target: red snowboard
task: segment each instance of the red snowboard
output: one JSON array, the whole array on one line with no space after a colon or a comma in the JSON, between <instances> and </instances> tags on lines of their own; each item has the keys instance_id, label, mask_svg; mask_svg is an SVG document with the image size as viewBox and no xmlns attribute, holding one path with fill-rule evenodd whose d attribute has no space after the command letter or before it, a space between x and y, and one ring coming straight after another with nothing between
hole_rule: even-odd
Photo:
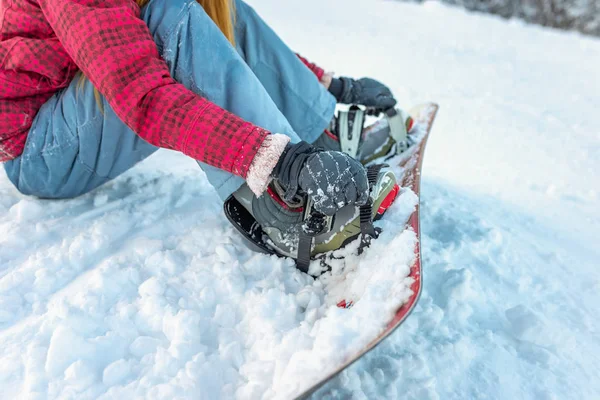
<instances>
[{"instance_id":1,"label":"red snowboard","mask_svg":"<svg viewBox=\"0 0 600 400\"><path fill-rule=\"evenodd\" d=\"M393 318L382 333L371 341L364 349L349 357L344 364L324 377L296 398L301 399L306 398L349 366L370 351L400 326L414 308L420 296L422 284L422 271L420 247L420 231L419 204L406 223L406 229L412 229L416 233L418 240L415 246L415 260L411 268L409 276L414 279L411 289L413 295L396 312ZM413 118L420 137L420 142L406 153L402 155L399 165L403 168L403 174L398 180L402 187L410 188L420 199L420 180L425 148L439 105L432 103L427 103L411 109L409 113Z\"/></svg>"}]
</instances>

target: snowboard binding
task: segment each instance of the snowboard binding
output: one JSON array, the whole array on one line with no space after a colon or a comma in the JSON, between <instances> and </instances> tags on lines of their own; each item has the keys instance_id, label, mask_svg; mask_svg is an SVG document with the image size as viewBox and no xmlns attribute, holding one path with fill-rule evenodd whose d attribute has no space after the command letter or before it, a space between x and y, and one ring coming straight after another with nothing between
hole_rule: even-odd
<instances>
[{"instance_id":1,"label":"snowboard binding","mask_svg":"<svg viewBox=\"0 0 600 400\"><path fill-rule=\"evenodd\" d=\"M303 272L308 273L310 264L314 238L318 236L331 232L334 227L334 216L327 216L319 212L314 209L311 201L307 201L304 219L298 245L298 252L296 260L296 266ZM370 244L372 239L376 239L382 231L381 228L375 228L373 222L377 219L381 218L389 205L385 206L380 213L373 214L373 192L376 186L381 170L389 165L383 164L376 164L367 168L367 174L371 195L367 203L359 207L359 212L360 242L357 254L361 254ZM388 202L391 204L397 195L399 187L395 185ZM357 234L347 238L340 248L357 238Z\"/></svg>"},{"instance_id":2,"label":"snowboard binding","mask_svg":"<svg viewBox=\"0 0 600 400\"><path fill-rule=\"evenodd\" d=\"M404 152L416 142L409 133L413 127L414 121L406 112L398 108L391 108L384 110L353 105L348 109L339 111L337 116L333 120L327 133L319 138L315 144L327 150L333 150L342 151L355 158L365 165L379 159L386 161L394 156ZM373 124L365 128L366 116L383 117Z\"/></svg>"},{"instance_id":3,"label":"snowboard binding","mask_svg":"<svg viewBox=\"0 0 600 400\"><path fill-rule=\"evenodd\" d=\"M294 209L303 214L298 216L293 240L283 239L280 231L275 232L260 225L253 216L252 204L245 200L248 196L232 195L225 201L224 210L228 219L246 240L248 247L258 252L296 259L297 268L308 274L311 260L320 258L322 269L327 269L327 257L335 258L333 252L360 238L358 253L362 253L381 232L379 228L374 227L373 222L382 216L395 199L399 191L395 175L390 171L382 171L386 164L373 164L374 160L385 158L385 160L404 152L415 143L409 134L413 124L413 119L400 109L376 110L353 105L349 109L340 111L331 126L335 133L335 140L330 137L314 145L330 150L342 151L359 160L366 165L370 191L369 202L358 209L354 206L343 207L332 217L322 214L315 210L311 201L307 197L301 198L301 206ZM383 118L365 130L364 126L367 115L383 115ZM285 203L270 186L266 196L271 196L277 204Z\"/></svg>"},{"instance_id":4,"label":"snowboard binding","mask_svg":"<svg viewBox=\"0 0 600 400\"><path fill-rule=\"evenodd\" d=\"M372 239L378 237L382 230L374 227L373 222L382 217L386 211L395 199L399 191L394 174L389 171L382 171L386 164L378 164L367 167L367 172L370 188L370 197L368 203L360 207L357 214L356 206L347 206L342 208L333 216L327 216L315 210L311 201L305 197L302 209L303 213L297 243L293 243L290 248L282 249L277 242L255 219L250 211L233 194L224 202L224 211L228 219L232 224L243 236L248 247L255 251L282 257L290 257L296 260L297 268L308 274L310 261L317 258L321 259L321 265L326 264L324 255L344 247L349 243L360 238L358 249L360 255L370 244ZM264 196L273 195L272 191Z\"/></svg>"}]
</instances>

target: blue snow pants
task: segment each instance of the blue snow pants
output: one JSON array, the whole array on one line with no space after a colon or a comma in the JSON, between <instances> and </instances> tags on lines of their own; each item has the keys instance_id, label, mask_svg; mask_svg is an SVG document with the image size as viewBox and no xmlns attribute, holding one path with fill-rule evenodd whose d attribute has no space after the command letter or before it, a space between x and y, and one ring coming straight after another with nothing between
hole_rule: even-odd
<instances>
[{"instance_id":1,"label":"blue snow pants","mask_svg":"<svg viewBox=\"0 0 600 400\"><path fill-rule=\"evenodd\" d=\"M256 13L252 8L240 0L236 1L236 48L234 48L198 3L194 0L152 0L142 10L142 17L147 24L162 56L167 63L173 78L191 90L244 119L275 133L287 134L295 142L302 140L313 142L328 125L334 114L335 100L309 70ZM156 147L141 139L120 120L103 97L101 108L96 101L92 84L88 82L81 88L76 77L70 85L56 94L42 106L31 126L23 155L4 164L7 175L20 192L42 198L71 198L85 193L116 177L156 151ZM243 178L199 162L210 182L216 189L221 198L225 199L243 184Z\"/></svg>"}]
</instances>

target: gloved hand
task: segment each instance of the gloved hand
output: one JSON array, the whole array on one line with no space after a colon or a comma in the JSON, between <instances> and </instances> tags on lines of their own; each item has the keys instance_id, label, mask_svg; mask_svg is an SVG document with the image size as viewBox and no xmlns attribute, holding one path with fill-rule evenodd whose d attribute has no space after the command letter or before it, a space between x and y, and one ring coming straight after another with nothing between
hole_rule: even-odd
<instances>
[{"instance_id":1,"label":"gloved hand","mask_svg":"<svg viewBox=\"0 0 600 400\"><path fill-rule=\"evenodd\" d=\"M299 143L288 145L274 169L272 176L277 179L285 191L283 198L288 202L292 200L296 194L305 194L311 197L314 203L314 207L317 211L330 216L346 205L364 205L369 199L369 186L365 168L356 160L344 153L335 151L320 151L304 141Z\"/></svg>"},{"instance_id":2,"label":"gloved hand","mask_svg":"<svg viewBox=\"0 0 600 400\"><path fill-rule=\"evenodd\" d=\"M353 104L362 105L383 110L396 106L396 102L389 88L378 81L370 78L362 78L358 80L346 77L341 77L337 78L333 78L328 90L336 99L339 103L348 104Z\"/></svg>"}]
</instances>

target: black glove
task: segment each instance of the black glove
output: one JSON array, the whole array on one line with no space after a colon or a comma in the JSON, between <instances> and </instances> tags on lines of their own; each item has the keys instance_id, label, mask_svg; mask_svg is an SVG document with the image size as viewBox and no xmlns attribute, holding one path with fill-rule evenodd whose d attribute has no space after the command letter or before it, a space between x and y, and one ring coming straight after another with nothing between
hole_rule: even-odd
<instances>
[{"instance_id":1,"label":"black glove","mask_svg":"<svg viewBox=\"0 0 600 400\"><path fill-rule=\"evenodd\" d=\"M376 80L369 78L362 78L358 80L346 77L341 77L337 78L333 78L328 91L333 95L339 103L362 105L384 110L395 106L396 102L389 88Z\"/></svg>"},{"instance_id":2,"label":"black glove","mask_svg":"<svg viewBox=\"0 0 600 400\"><path fill-rule=\"evenodd\" d=\"M272 176L277 179L285 191L283 200L291 201L296 194L306 194L313 200L315 209L326 215L333 215L345 205L363 205L368 201L369 187L365 168L356 160L344 153L335 151L320 151L304 141L297 144L288 145L273 171Z\"/></svg>"}]
</instances>

